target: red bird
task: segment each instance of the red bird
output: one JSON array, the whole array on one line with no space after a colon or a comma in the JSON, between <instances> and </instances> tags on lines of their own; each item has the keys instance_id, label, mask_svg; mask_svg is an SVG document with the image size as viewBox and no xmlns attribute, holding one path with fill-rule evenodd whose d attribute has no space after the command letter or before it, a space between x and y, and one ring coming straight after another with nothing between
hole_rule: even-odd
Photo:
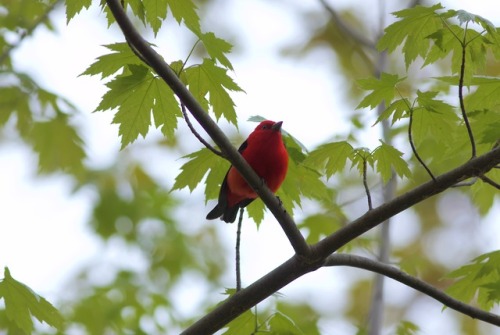
<instances>
[{"instance_id":1,"label":"red bird","mask_svg":"<svg viewBox=\"0 0 500 335\"><path fill-rule=\"evenodd\" d=\"M260 123L250 135L246 141L240 146L239 151L243 157L266 184L270 190L274 193L278 190L285 178L288 166L288 155L282 139L281 131L282 121L276 122L267 120ZM236 218L238 210L245 207L258 197L254 190L250 187L244 179L232 165L228 171L222 183L217 204L208 214L206 218L210 220L220 218L224 221L230 223L234 222Z\"/></svg>"}]
</instances>

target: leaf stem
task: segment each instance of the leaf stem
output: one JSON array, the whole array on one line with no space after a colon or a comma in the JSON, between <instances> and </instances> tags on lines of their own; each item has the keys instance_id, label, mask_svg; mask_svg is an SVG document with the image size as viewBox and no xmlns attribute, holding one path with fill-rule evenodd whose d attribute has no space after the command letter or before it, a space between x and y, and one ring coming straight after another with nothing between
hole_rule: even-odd
<instances>
[{"instance_id":1,"label":"leaf stem","mask_svg":"<svg viewBox=\"0 0 500 335\"><path fill-rule=\"evenodd\" d=\"M221 157L225 158L225 156L222 152L217 150L204 139L196 130L192 124L188 116L184 103L181 101L180 103L182 112L185 120L188 126L191 131L195 136L204 146L215 154Z\"/></svg>"},{"instance_id":2,"label":"leaf stem","mask_svg":"<svg viewBox=\"0 0 500 335\"><path fill-rule=\"evenodd\" d=\"M236 252L235 258L236 280L236 292L240 291L241 289L241 279L240 254L241 238L242 222L244 210L244 208L240 208L236 236L236 248L235 246Z\"/></svg>"},{"instance_id":3,"label":"leaf stem","mask_svg":"<svg viewBox=\"0 0 500 335\"><path fill-rule=\"evenodd\" d=\"M413 115L413 110L411 107L409 110L409 117L408 136L410 145L414 154L417 159L427 172L434 182L436 180L432 172L431 171L424 162L419 155L414 144L412 133Z\"/></svg>"},{"instance_id":4,"label":"leaf stem","mask_svg":"<svg viewBox=\"0 0 500 335\"><path fill-rule=\"evenodd\" d=\"M372 200L369 188L367 182L367 163L366 158L363 157L363 183L367 197L368 205L368 209L371 210L373 209L372 204Z\"/></svg>"},{"instance_id":5,"label":"leaf stem","mask_svg":"<svg viewBox=\"0 0 500 335\"><path fill-rule=\"evenodd\" d=\"M468 23L467 21L465 28L463 40L461 41L462 49L462 57L460 73L459 82L459 97L460 107L463 119L466 126L470 142L471 142L471 148L472 152L471 157L472 158L476 157L476 147L475 142L470 124L466 113L464 101L463 96L463 88L465 72L466 54L466 49L467 45L466 40Z\"/></svg>"}]
</instances>

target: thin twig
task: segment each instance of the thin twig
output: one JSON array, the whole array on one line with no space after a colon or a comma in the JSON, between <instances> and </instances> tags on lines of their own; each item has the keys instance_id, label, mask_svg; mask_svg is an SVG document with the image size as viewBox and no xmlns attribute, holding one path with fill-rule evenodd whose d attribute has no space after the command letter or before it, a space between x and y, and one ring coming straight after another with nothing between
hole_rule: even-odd
<instances>
[{"instance_id":1,"label":"thin twig","mask_svg":"<svg viewBox=\"0 0 500 335\"><path fill-rule=\"evenodd\" d=\"M367 198L368 204L368 209L371 210L373 209L372 204L372 200L369 187L368 188L367 177L367 162L365 158L363 158L363 183L365 190Z\"/></svg>"},{"instance_id":2,"label":"thin twig","mask_svg":"<svg viewBox=\"0 0 500 335\"><path fill-rule=\"evenodd\" d=\"M414 154L417 159L427 172L432 179L434 181L435 181L435 177L431 171L424 162L419 155L414 144L412 134L413 114L413 110L411 107L409 110L409 117L408 136L410 144L410 145Z\"/></svg>"},{"instance_id":3,"label":"thin twig","mask_svg":"<svg viewBox=\"0 0 500 335\"><path fill-rule=\"evenodd\" d=\"M343 254L335 254L330 256L326 259L325 266L349 266L364 269L378 273L411 287L442 303L446 306L459 312L492 324L500 326L500 316L482 310L469 305L453 298L443 292L415 277L411 276L395 267L373 260L359 256Z\"/></svg>"},{"instance_id":4,"label":"thin twig","mask_svg":"<svg viewBox=\"0 0 500 335\"><path fill-rule=\"evenodd\" d=\"M236 276L236 292L240 291L241 289L241 266L240 268L241 263L240 262L241 238L242 222L243 218L244 208L240 208L239 214L238 225L237 223L236 244L236 248L235 246L236 252L235 260Z\"/></svg>"},{"instance_id":5,"label":"thin twig","mask_svg":"<svg viewBox=\"0 0 500 335\"><path fill-rule=\"evenodd\" d=\"M205 140L196 130L192 124L187 114L185 106L183 102L180 103L181 107L182 113L186 122L188 126L191 131L195 136L204 146L215 154L221 157L226 158L224 154L216 149Z\"/></svg>"},{"instance_id":6,"label":"thin twig","mask_svg":"<svg viewBox=\"0 0 500 335\"><path fill-rule=\"evenodd\" d=\"M495 188L500 190L500 184L496 182L484 175L479 177L483 180L483 182L487 183Z\"/></svg>"},{"instance_id":7,"label":"thin twig","mask_svg":"<svg viewBox=\"0 0 500 335\"><path fill-rule=\"evenodd\" d=\"M470 124L466 113L463 95L463 88L465 72L466 52L467 42L466 44L466 39L468 23L466 23L463 40L461 43L462 47L462 57L460 74L459 81L459 97L460 107L463 119L466 126L471 145L472 154L472 158L476 157L476 147L475 142Z\"/></svg>"},{"instance_id":8,"label":"thin twig","mask_svg":"<svg viewBox=\"0 0 500 335\"><path fill-rule=\"evenodd\" d=\"M0 56L0 65L8 58L10 54L15 48L19 47L21 43L24 39L32 34L35 29L47 19L49 15L54 9L62 0L56 0L48 5L44 13L39 16L33 23L33 24L26 29L21 33L19 34L19 38L16 43L10 44L4 51Z\"/></svg>"}]
</instances>

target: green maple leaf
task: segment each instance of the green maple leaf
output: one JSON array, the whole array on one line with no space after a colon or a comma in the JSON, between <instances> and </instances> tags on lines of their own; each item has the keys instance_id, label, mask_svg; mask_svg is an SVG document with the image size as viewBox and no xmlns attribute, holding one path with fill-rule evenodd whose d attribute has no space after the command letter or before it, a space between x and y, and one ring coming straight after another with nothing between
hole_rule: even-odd
<instances>
[{"instance_id":1,"label":"green maple leaf","mask_svg":"<svg viewBox=\"0 0 500 335\"><path fill-rule=\"evenodd\" d=\"M234 103L227 91L243 91L227 74L227 70L216 66L212 60L204 59L202 64L189 67L185 71L185 75L189 90L206 109L209 102L217 119L222 116L230 122L236 125L237 121Z\"/></svg>"},{"instance_id":2,"label":"green maple leaf","mask_svg":"<svg viewBox=\"0 0 500 335\"><path fill-rule=\"evenodd\" d=\"M455 279L455 282L446 289L446 293L459 300L469 303L473 298L477 296L477 302L481 308L488 310L492 308L494 304L498 302L497 298L500 293L498 290L500 289L497 284L500 279L500 251L494 251L475 258L470 264L466 264L450 273L445 277Z\"/></svg>"},{"instance_id":3,"label":"green maple leaf","mask_svg":"<svg viewBox=\"0 0 500 335\"><path fill-rule=\"evenodd\" d=\"M180 24L182 20L186 26L195 34L199 34L201 30L200 25L200 19L196 11L197 7L195 5L192 0L181 0L183 1L175 0L167 0L167 2L172 14L176 20Z\"/></svg>"},{"instance_id":4,"label":"green maple leaf","mask_svg":"<svg viewBox=\"0 0 500 335\"><path fill-rule=\"evenodd\" d=\"M418 326L411 322L403 320L398 325L396 331L396 335L416 335L419 333L420 329Z\"/></svg>"},{"instance_id":5,"label":"green maple leaf","mask_svg":"<svg viewBox=\"0 0 500 335\"><path fill-rule=\"evenodd\" d=\"M403 153L399 151L393 147L381 141L381 145L373 151L373 158L375 162L376 169L381 175L384 183L388 181L391 178L393 170L400 177L411 177L411 172L406 161L402 157Z\"/></svg>"},{"instance_id":6,"label":"green maple leaf","mask_svg":"<svg viewBox=\"0 0 500 335\"><path fill-rule=\"evenodd\" d=\"M334 142L325 144L312 151L305 159L304 164L320 170L325 170L325 173L328 179L334 174L344 169L347 160L352 154L353 148L347 141L342 141L338 142Z\"/></svg>"},{"instance_id":7,"label":"green maple leaf","mask_svg":"<svg viewBox=\"0 0 500 335\"><path fill-rule=\"evenodd\" d=\"M74 127L69 124L67 116L63 114L58 114L58 116L48 121L34 123L29 136L35 151L39 157L39 165L40 172L47 173L61 170L76 173L80 173L83 169L83 161L86 156L83 146L82 140L79 136Z\"/></svg>"},{"instance_id":8,"label":"green maple leaf","mask_svg":"<svg viewBox=\"0 0 500 335\"><path fill-rule=\"evenodd\" d=\"M227 328L223 334L224 335L231 335L250 334L255 333L255 321L256 317L253 312L249 309L226 325Z\"/></svg>"},{"instance_id":9,"label":"green maple leaf","mask_svg":"<svg viewBox=\"0 0 500 335\"><path fill-rule=\"evenodd\" d=\"M396 100L389 105L379 116L376 121L374 125L375 125L384 120L392 116L391 126L392 124L393 126L395 122L403 118L408 116L411 108L409 100L405 98Z\"/></svg>"},{"instance_id":10,"label":"green maple leaf","mask_svg":"<svg viewBox=\"0 0 500 335\"><path fill-rule=\"evenodd\" d=\"M171 90L161 79L153 75L146 67L137 65L129 65L129 70L125 74L118 76L112 81L105 85L110 89L103 97L96 111L104 111L110 109L119 108L114 118L113 123L119 124L119 133L121 136L122 148L136 140L139 135L145 137L151 124L151 116L153 112L156 127L162 127L162 133L168 136L172 136L177 124L176 118L181 115L179 106Z\"/></svg>"},{"instance_id":11,"label":"green maple leaf","mask_svg":"<svg viewBox=\"0 0 500 335\"><path fill-rule=\"evenodd\" d=\"M124 67L130 64L135 64L139 65L144 64L132 51L127 43L116 43L103 46L114 52L109 54L98 57L96 61L89 66L81 75L94 75L101 74L101 78L105 78L115 73Z\"/></svg>"},{"instance_id":12,"label":"green maple leaf","mask_svg":"<svg viewBox=\"0 0 500 335\"><path fill-rule=\"evenodd\" d=\"M500 105L498 97L500 96L500 79L495 77L474 77L470 83L473 86L477 86L477 90L466 97L465 103L467 110L481 110L485 109L490 110L496 110Z\"/></svg>"},{"instance_id":13,"label":"green maple leaf","mask_svg":"<svg viewBox=\"0 0 500 335\"><path fill-rule=\"evenodd\" d=\"M168 11L170 8L170 11L175 20L180 24L182 21L194 34L199 35L201 30L199 17L196 11L197 9L192 0L184 0L180 1L176 0L144 0L144 13L146 22L148 22L156 36L163 23L167 17ZM140 11L138 17L141 18Z\"/></svg>"},{"instance_id":14,"label":"green maple leaf","mask_svg":"<svg viewBox=\"0 0 500 335\"><path fill-rule=\"evenodd\" d=\"M183 157L189 159L181 168L181 172L175 179L175 183L171 190L179 190L187 187L192 192L202 180L204 176L208 173L206 184L206 199L212 199L218 196L219 187L229 167L229 163L206 148L204 148Z\"/></svg>"},{"instance_id":15,"label":"green maple leaf","mask_svg":"<svg viewBox=\"0 0 500 335\"><path fill-rule=\"evenodd\" d=\"M80 12L83 8L88 9L92 3L92 0L65 0L66 10L66 21L67 25L73 17Z\"/></svg>"},{"instance_id":16,"label":"green maple leaf","mask_svg":"<svg viewBox=\"0 0 500 335\"><path fill-rule=\"evenodd\" d=\"M352 167L356 167L360 174L361 175L362 175L365 168L365 164L366 164L366 168L368 168L368 166L373 167L374 165L374 158L372 153L366 148L356 148L349 157L352 163Z\"/></svg>"},{"instance_id":17,"label":"green maple leaf","mask_svg":"<svg viewBox=\"0 0 500 335\"><path fill-rule=\"evenodd\" d=\"M463 60L463 50L465 47L465 61L464 84L468 86L473 74L484 67L486 63L486 47L488 43L482 35L476 31L471 29L464 30L456 24L440 29L427 37L435 42L425 57L423 67L429 64L433 64L438 60L447 57L451 52L451 73L460 73Z\"/></svg>"},{"instance_id":18,"label":"green maple leaf","mask_svg":"<svg viewBox=\"0 0 500 335\"><path fill-rule=\"evenodd\" d=\"M449 12L453 14L458 18L460 24L462 25L465 23L473 22L483 26L481 27L490 33L495 32L496 28L492 22L479 15L475 14L473 14L464 10L457 10L459 11L450 10Z\"/></svg>"},{"instance_id":19,"label":"green maple leaf","mask_svg":"<svg viewBox=\"0 0 500 335\"><path fill-rule=\"evenodd\" d=\"M166 19L168 10L167 0L144 0L143 3L144 3L145 19L151 27L156 37L156 35L161 27L164 20Z\"/></svg>"},{"instance_id":20,"label":"green maple leaf","mask_svg":"<svg viewBox=\"0 0 500 335\"><path fill-rule=\"evenodd\" d=\"M399 78L397 74L393 74L381 73L380 79L374 78L370 78L358 80L357 82L360 87L365 90L372 91L372 92L365 96L363 100L358 104L357 109L365 107L375 108L376 106L385 101L388 106L392 101L394 97L397 92L397 84L405 79L407 77Z\"/></svg>"},{"instance_id":21,"label":"green maple leaf","mask_svg":"<svg viewBox=\"0 0 500 335\"><path fill-rule=\"evenodd\" d=\"M12 277L7 266L4 271L4 278L0 282L0 298L3 298L5 303L5 310L7 318L27 334L31 334L34 328L32 318L33 317L37 318L40 322L45 322L49 325L58 329L62 328L64 320L58 311L46 300L34 292L28 287L22 283L16 280Z\"/></svg>"},{"instance_id":22,"label":"green maple leaf","mask_svg":"<svg viewBox=\"0 0 500 335\"><path fill-rule=\"evenodd\" d=\"M272 316L268 321L268 330L270 334L302 335L304 334L297 326L291 318L280 312L275 312Z\"/></svg>"},{"instance_id":23,"label":"green maple leaf","mask_svg":"<svg viewBox=\"0 0 500 335\"><path fill-rule=\"evenodd\" d=\"M226 56L225 54L230 53L233 46L228 42L220 38L216 37L214 33L209 32L200 35L199 38L203 43L207 52L211 58L216 60L222 65L228 69L233 70L232 64Z\"/></svg>"},{"instance_id":24,"label":"green maple leaf","mask_svg":"<svg viewBox=\"0 0 500 335\"><path fill-rule=\"evenodd\" d=\"M404 54L405 62L407 68L419 55L424 58L430 46L430 42L427 37L443 27L442 16L437 13L437 11L444 8L439 3L431 7L416 6L413 8L406 9L393 13L399 20L388 26L384 31L385 33L379 41L377 47L380 51L387 50L390 52L394 51L397 47L403 44L402 50Z\"/></svg>"}]
</instances>

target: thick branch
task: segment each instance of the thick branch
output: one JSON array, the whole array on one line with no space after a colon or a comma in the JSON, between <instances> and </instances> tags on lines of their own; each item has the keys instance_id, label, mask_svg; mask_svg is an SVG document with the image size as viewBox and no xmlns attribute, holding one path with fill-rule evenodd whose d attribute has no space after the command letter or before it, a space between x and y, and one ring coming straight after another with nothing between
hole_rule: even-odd
<instances>
[{"instance_id":1,"label":"thick branch","mask_svg":"<svg viewBox=\"0 0 500 335\"><path fill-rule=\"evenodd\" d=\"M328 257L324 266L348 266L360 268L378 273L411 287L442 303L448 307L471 317L477 319L499 326L500 326L500 316L487 312L469 305L453 298L432 286L392 266L363 257L359 256L343 254L335 254Z\"/></svg>"},{"instance_id":2,"label":"thick branch","mask_svg":"<svg viewBox=\"0 0 500 335\"><path fill-rule=\"evenodd\" d=\"M430 181L389 202L374 209L321 241L312 247L313 254L307 258L296 255L246 288L243 289L220 304L211 312L185 330L184 335L193 334L212 334L247 310L306 273L313 271L322 266L325 259L343 245L389 218L442 191L461 181L471 177L481 175L500 163L500 147L474 159L453 170L437 177L435 181Z\"/></svg>"},{"instance_id":3,"label":"thick branch","mask_svg":"<svg viewBox=\"0 0 500 335\"><path fill-rule=\"evenodd\" d=\"M262 183L261 178L257 175L240 154L225 135L179 79L175 73L157 52L151 48L149 44L143 39L126 15L119 1L120 0L106 0L111 11L127 40L146 61L160 77L164 80L203 128L218 146L226 157L237 169L248 183L256 192L276 218L282 227L296 253L307 256L310 252L309 247L292 219L282 208L279 201L273 193Z\"/></svg>"},{"instance_id":4,"label":"thick branch","mask_svg":"<svg viewBox=\"0 0 500 335\"><path fill-rule=\"evenodd\" d=\"M368 212L362 216L333 234L327 237L312 247L313 253L320 257L326 257L350 241L366 232L379 224L385 220L433 195L437 194L450 187L466 179L473 177L482 175L491 169L500 162L500 148L497 148L479 157L473 159L457 168L437 177L433 180L421 185L389 202L382 205Z\"/></svg>"}]
</instances>

